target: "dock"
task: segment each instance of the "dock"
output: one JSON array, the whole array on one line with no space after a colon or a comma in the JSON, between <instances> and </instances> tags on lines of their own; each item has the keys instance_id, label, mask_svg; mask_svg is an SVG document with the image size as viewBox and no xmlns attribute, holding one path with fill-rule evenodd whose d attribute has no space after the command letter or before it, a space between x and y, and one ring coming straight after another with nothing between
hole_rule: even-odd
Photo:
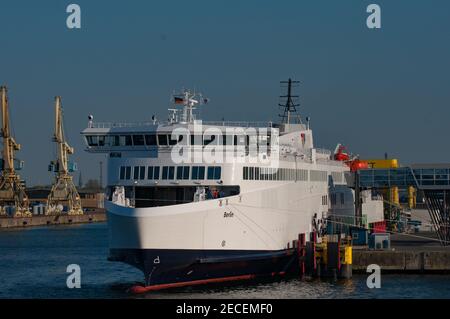
<instances>
[{"instance_id":1,"label":"dock","mask_svg":"<svg viewBox=\"0 0 450 319\"><path fill-rule=\"evenodd\" d=\"M425 232L418 235L396 234L391 236L391 242L392 246L390 250L370 250L366 248L361 248L353 247L353 263L352 267L353 273L367 274L366 270L368 265L373 264L379 265L383 273L409 273L413 274L436 273L450 273L450 247L440 245L435 233L429 232Z\"/></svg>"},{"instance_id":2,"label":"dock","mask_svg":"<svg viewBox=\"0 0 450 319\"><path fill-rule=\"evenodd\" d=\"M17 217L13 218L9 217L0 217L0 229L11 228L21 228L39 226L64 225L65 224L81 224L99 222L104 222L107 220L106 215L106 211L103 209L98 209L91 212L86 212L82 215L69 215L65 214L55 215L40 215L29 217Z\"/></svg>"}]
</instances>

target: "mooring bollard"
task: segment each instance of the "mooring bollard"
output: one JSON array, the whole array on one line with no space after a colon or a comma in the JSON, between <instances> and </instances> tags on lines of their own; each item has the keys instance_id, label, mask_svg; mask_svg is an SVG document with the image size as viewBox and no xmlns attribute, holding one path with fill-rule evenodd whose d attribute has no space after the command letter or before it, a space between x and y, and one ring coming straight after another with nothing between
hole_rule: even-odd
<instances>
[{"instance_id":1,"label":"mooring bollard","mask_svg":"<svg viewBox=\"0 0 450 319\"><path fill-rule=\"evenodd\" d=\"M348 279L352 277L352 247L349 240L347 243L344 247L344 254L340 273L340 277L343 278Z\"/></svg>"},{"instance_id":2,"label":"mooring bollard","mask_svg":"<svg viewBox=\"0 0 450 319\"><path fill-rule=\"evenodd\" d=\"M299 233L298 241L297 250L299 265L300 276L303 277L305 274L305 265L306 247L305 249L306 241L306 237L304 233L300 234Z\"/></svg>"}]
</instances>

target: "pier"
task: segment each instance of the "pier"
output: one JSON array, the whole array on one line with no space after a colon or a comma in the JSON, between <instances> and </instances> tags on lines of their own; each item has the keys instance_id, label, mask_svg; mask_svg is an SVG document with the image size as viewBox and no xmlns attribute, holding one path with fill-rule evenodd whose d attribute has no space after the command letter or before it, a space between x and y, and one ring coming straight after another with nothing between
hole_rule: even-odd
<instances>
[{"instance_id":1,"label":"pier","mask_svg":"<svg viewBox=\"0 0 450 319\"><path fill-rule=\"evenodd\" d=\"M450 247L441 245L439 238L435 232L422 232L415 234L391 234L391 249L371 249L367 246L352 245L351 242L338 240L332 236L325 236L325 243L316 243L312 241L305 244L300 240L298 255L300 263L299 270L301 276L306 275L312 277L352 278L352 274L367 274L368 265L378 265L383 273L412 274L450 274Z\"/></svg>"},{"instance_id":2,"label":"pier","mask_svg":"<svg viewBox=\"0 0 450 319\"><path fill-rule=\"evenodd\" d=\"M367 266L371 264L376 264L380 266L383 273L409 273L413 274L436 273L450 273L450 247L446 246L441 246L439 240L434 232L424 232L416 235L404 234L399 234L391 235L391 242L392 248L389 250L369 250L363 247L361 248L353 247L353 273L366 273Z\"/></svg>"},{"instance_id":3,"label":"pier","mask_svg":"<svg viewBox=\"0 0 450 319\"><path fill-rule=\"evenodd\" d=\"M104 198L104 193L100 192L97 190L82 190L79 192L84 211L84 213L79 215L71 215L66 213L56 214L47 214L46 205L47 199L50 192L50 188L41 188L39 187L26 189L29 196L29 201L36 207L41 209L34 211L32 215L20 217L0 216L0 229L11 228L20 228L37 226L90 223L97 222L106 222L106 212L103 206Z\"/></svg>"},{"instance_id":4,"label":"pier","mask_svg":"<svg viewBox=\"0 0 450 319\"><path fill-rule=\"evenodd\" d=\"M99 222L106 222L106 213L104 209L98 209L98 210L90 212L85 213L81 215L69 215L65 214L57 215L40 215L29 217L18 217L14 218L6 217L0 217L0 229L7 228L20 228L36 226L47 226L54 225L73 224L77 224Z\"/></svg>"},{"instance_id":5,"label":"pier","mask_svg":"<svg viewBox=\"0 0 450 319\"><path fill-rule=\"evenodd\" d=\"M410 250L396 251L398 250L386 251L354 250L353 253L353 273L362 273L366 274L367 267L372 264L378 265L383 273L416 273L420 274L425 273L450 273L450 250L443 251L441 250L428 250L419 249L415 250Z\"/></svg>"}]
</instances>

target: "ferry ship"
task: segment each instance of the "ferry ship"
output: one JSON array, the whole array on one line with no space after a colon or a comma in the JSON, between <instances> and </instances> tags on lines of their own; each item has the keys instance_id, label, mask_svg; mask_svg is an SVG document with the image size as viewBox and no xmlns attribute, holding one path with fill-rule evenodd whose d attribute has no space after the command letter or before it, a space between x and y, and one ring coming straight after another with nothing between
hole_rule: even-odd
<instances>
[{"instance_id":1,"label":"ferry ship","mask_svg":"<svg viewBox=\"0 0 450 319\"><path fill-rule=\"evenodd\" d=\"M341 160L336 160L331 151L315 148L308 117L305 122L297 112L291 90L294 81L288 80L288 91L280 123L218 122L201 121L196 114L196 109L209 101L201 95L185 90L173 96L173 105L167 122L160 122L154 116L144 123L97 123L91 115L87 128L82 131L89 153L107 153L108 159L106 210L108 215L109 241L109 260L124 262L143 270L146 286L182 285L276 275L289 272L295 262L295 246L301 234L322 233L330 207L330 189L347 188L345 174L350 168ZM346 205L351 208L355 204L350 200Z\"/></svg>"}]
</instances>

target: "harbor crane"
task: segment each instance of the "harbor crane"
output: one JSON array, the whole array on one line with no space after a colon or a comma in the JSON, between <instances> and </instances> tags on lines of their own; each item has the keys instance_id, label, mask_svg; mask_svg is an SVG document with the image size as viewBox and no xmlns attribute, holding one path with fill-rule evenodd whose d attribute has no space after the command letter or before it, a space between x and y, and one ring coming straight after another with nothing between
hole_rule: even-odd
<instances>
[{"instance_id":1,"label":"harbor crane","mask_svg":"<svg viewBox=\"0 0 450 319\"><path fill-rule=\"evenodd\" d=\"M0 215L7 215L7 208L13 206L14 209L11 215L14 217L29 217L32 215L29 209L29 202L25 190L25 188L21 181L19 175L15 172L23 167L23 161L17 161L15 157L15 152L20 150L21 146L15 140L12 136L10 127L7 91L7 87L3 86L0 88L2 120L1 135L3 143L3 149L2 153L3 157L1 161L0 190Z\"/></svg>"},{"instance_id":2,"label":"harbor crane","mask_svg":"<svg viewBox=\"0 0 450 319\"><path fill-rule=\"evenodd\" d=\"M65 140L63 125L63 118L61 102L61 97L57 96L55 99L55 131L53 139L57 146L57 159L49 164L49 171L54 171L56 174L55 181L48 196L47 209L46 215L58 215L62 213L64 209L63 203L67 205L67 215L79 215L83 214L80 196L73 182L73 177L68 173L75 171L75 164L69 161L69 155L73 154L74 150Z\"/></svg>"}]
</instances>

